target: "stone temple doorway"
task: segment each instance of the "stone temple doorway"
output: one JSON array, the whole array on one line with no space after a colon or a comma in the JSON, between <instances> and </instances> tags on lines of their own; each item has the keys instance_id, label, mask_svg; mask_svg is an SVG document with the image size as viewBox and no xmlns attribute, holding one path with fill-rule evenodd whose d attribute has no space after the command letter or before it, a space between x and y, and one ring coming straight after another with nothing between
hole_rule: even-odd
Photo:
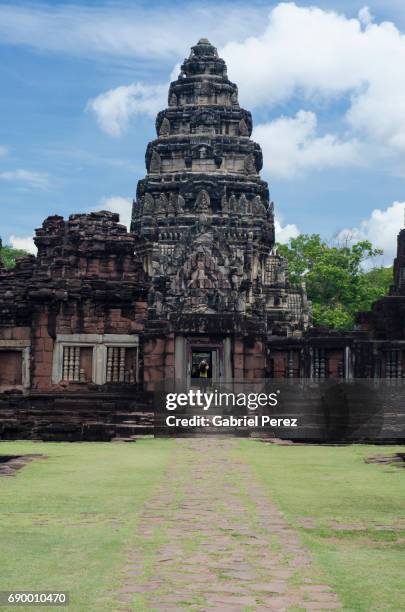
<instances>
[{"instance_id":1,"label":"stone temple doorway","mask_svg":"<svg viewBox=\"0 0 405 612\"><path fill-rule=\"evenodd\" d=\"M230 338L218 338L207 336L186 336L177 335L175 341L175 378L186 383L186 385L195 384L202 380L208 381L208 384L214 383L218 383L232 380L231 351L231 342ZM207 363L208 368L206 377L200 377L199 366L203 360Z\"/></svg>"},{"instance_id":2,"label":"stone temple doorway","mask_svg":"<svg viewBox=\"0 0 405 612\"><path fill-rule=\"evenodd\" d=\"M210 347L191 347L190 364L190 374L191 382L193 383L199 380L219 380L220 375L219 366L219 349Z\"/></svg>"}]
</instances>

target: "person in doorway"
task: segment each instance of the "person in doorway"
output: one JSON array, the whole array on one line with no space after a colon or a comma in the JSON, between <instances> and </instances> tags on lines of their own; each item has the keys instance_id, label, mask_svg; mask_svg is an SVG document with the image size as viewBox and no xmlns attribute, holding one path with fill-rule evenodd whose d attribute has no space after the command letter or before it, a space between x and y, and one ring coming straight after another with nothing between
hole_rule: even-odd
<instances>
[{"instance_id":1,"label":"person in doorway","mask_svg":"<svg viewBox=\"0 0 405 612\"><path fill-rule=\"evenodd\" d=\"M209 366L206 360L204 358L199 364L199 377L207 379L208 377Z\"/></svg>"}]
</instances>

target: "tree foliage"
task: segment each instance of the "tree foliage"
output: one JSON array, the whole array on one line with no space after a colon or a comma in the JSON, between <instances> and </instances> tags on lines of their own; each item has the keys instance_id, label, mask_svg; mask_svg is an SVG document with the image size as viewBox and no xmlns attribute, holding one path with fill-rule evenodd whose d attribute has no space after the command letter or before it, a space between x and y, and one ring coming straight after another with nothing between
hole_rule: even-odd
<instances>
[{"instance_id":1,"label":"tree foliage","mask_svg":"<svg viewBox=\"0 0 405 612\"><path fill-rule=\"evenodd\" d=\"M2 262L6 268L11 268L15 266L16 260L17 257L29 255L27 251L20 249L16 249L8 245L2 246L0 241L0 258Z\"/></svg>"},{"instance_id":2,"label":"tree foliage","mask_svg":"<svg viewBox=\"0 0 405 612\"><path fill-rule=\"evenodd\" d=\"M288 260L290 282L294 284L305 282L309 298L312 302L314 324L343 330L353 327L356 312L369 310L374 301L386 294L392 281L392 268L376 267L365 273L363 266L365 261L382 254L381 250L373 248L371 242L363 241L352 244L329 245L317 234L303 234L290 240L289 245L278 245L278 252Z\"/></svg>"}]
</instances>

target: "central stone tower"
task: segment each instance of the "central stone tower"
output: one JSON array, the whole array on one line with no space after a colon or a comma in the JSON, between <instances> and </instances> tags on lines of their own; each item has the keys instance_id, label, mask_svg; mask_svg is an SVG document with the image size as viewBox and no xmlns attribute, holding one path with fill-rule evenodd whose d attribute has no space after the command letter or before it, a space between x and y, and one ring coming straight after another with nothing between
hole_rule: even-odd
<instances>
[{"instance_id":1,"label":"central stone tower","mask_svg":"<svg viewBox=\"0 0 405 612\"><path fill-rule=\"evenodd\" d=\"M147 177L139 181L133 209L131 230L137 238L137 256L143 261L144 271L150 280L148 333L151 340L162 342L162 355L168 337L173 341L174 355L172 367L160 362L153 378L171 377L182 378L192 376L198 361L203 356L209 363L212 378L261 377L266 374L265 344L267 336L300 336L308 324L308 310L304 288L289 287L286 261L274 251L274 205L270 202L267 182L261 180L262 154L260 146L251 140L252 114L239 106L237 86L228 79L226 64L208 40L203 38L191 50L190 57L183 62L178 79L170 84L167 108L159 113L156 120L157 139L148 144L146 155ZM256 360L247 366L243 356L249 346ZM148 340L145 346L145 366L148 358Z\"/></svg>"}]
</instances>

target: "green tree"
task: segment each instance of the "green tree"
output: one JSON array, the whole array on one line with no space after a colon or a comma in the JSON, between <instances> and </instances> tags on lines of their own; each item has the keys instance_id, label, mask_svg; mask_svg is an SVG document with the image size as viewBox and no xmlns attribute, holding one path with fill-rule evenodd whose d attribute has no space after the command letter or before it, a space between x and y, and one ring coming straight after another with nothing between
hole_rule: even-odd
<instances>
[{"instance_id":1,"label":"green tree","mask_svg":"<svg viewBox=\"0 0 405 612\"><path fill-rule=\"evenodd\" d=\"M309 298L313 305L313 319L315 325L325 325L332 328L345 330L353 326L356 312L369 309L375 300L386 294L392 281L392 268L374 268L366 273L363 268L363 262L382 254L381 250L373 248L371 242L363 241L353 244L329 245L316 234L303 234L290 240L289 245L278 245L278 252L288 260L290 281L295 284L305 281Z\"/></svg>"},{"instance_id":2,"label":"green tree","mask_svg":"<svg viewBox=\"0 0 405 612\"><path fill-rule=\"evenodd\" d=\"M8 245L2 246L0 240L0 258L2 262L6 268L10 268L14 267L16 262L16 258L21 256L30 255L27 251L20 249L16 249Z\"/></svg>"}]
</instances>

